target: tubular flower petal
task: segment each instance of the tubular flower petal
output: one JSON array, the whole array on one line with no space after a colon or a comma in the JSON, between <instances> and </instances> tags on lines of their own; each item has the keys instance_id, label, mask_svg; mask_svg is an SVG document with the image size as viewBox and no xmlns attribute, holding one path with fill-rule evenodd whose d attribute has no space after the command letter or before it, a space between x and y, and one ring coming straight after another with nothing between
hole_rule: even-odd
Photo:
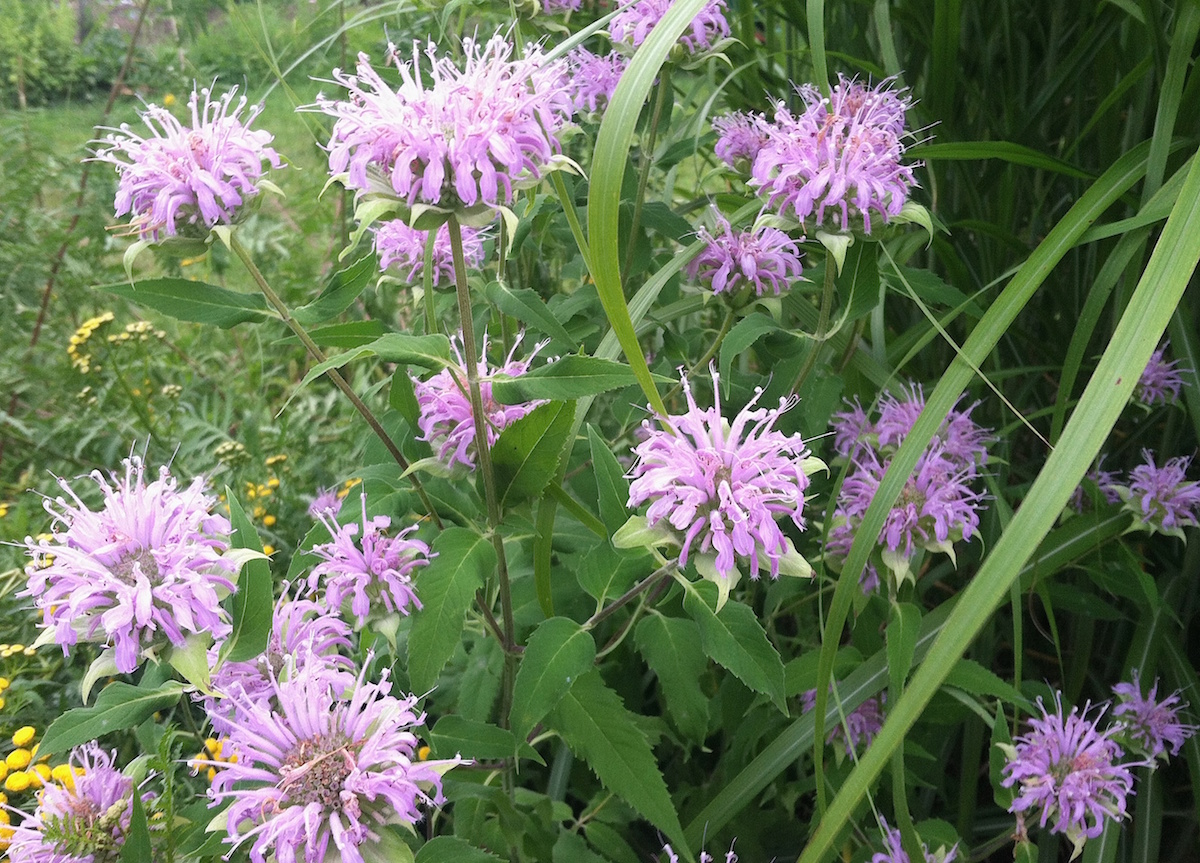
<instances>
[{"instance_id":1,"label":"tubular flower petal","mask_svg":"<svg viewBox=\"0 0 1200 863\"><path fill-rule=\"evenodd\" d=\"M715 234L702 227L697 233L697 238L707 243L705 249L688 264L688 276L710 285L714 293L735 293L745 286L753 286L757 296L779 295L801 276L802 269L798 245L785 232L762 224L746 231L734 231L725 216L716 212L717 230Z\"/></svg>"},{"instance_id":2,"label":"tubular flower petal","mask_svg":"<svg viewBox=\"0 0 1200 863\"><path fill-rule=\"evenodd\" d=\"M1154 682L1148 695L1143 696L1138 671L1134 669L1131 683L1120 682L1112 688L1119 701L1112 711L1113 722L1120 728L1118 735L1137 751L1149 758L1166 760L1168 747L1172 756L1176 756L1187 739L1196 733L1198 726L1181 723L1178 714L1188 706L1181 698L1181 691L1176 691L1160 701L1156 700L1158 681Z\"/></svg>"},{"instance_id":3,"label":"tubular flower petal","mask_svg":"<svg viewBox=\"0 0 1200 863\"><path fill-rule=\"evenodd\" d=\"M671 7L671 0L621 0L620 9L610 23L609 34L614 42L623 43L633 48L640 46L650 32ZM689 54L696 54L714 47L717 42L730 35L730 29L724 14L726 6L725 0L710 0L683 33L679 41Z\"/></svg>"},{"instance_id":4,"label":"tubular flower petal","mask_svg":"<svg viewBox=\"0 0 1200 863\"><path fill-rule=\"evenodd\" d=\"M403 220L391 220L382 223L376 228L375 245L381 269L386 269L394 265L403 273L404 280L410 284L419 284L424 272L425 246L429 232L409 227ZM444 224L437 228L437 234L434 243L432 264L433 270L432 281L434 285L454 284L455 278L454 263L448 227ZM477 267L482 264L484 256L483 239L479 231L466 225L461 228L465 262L468 267Z\"/></svg>"}]
</instances>

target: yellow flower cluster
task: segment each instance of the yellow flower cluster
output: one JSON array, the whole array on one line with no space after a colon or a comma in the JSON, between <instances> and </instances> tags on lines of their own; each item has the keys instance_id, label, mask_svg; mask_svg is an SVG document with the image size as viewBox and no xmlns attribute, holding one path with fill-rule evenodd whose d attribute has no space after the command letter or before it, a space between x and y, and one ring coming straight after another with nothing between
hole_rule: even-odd
<instances>
[{"instance_id":1,"label":"yellow flower cluster","mask_svg":"<svg viewBox=\"0 0 1200 863\"><path fill-rule=\"evenodd\" d=\"M87 320L80 326L70 338L67 352L71 359L71 366L86 374L92 369L91 362L91 355L81 350L97 330L114 319L113 313L109 311Z\"/></svg>"},{"instance_id":2,"label":"yellow flower cluster","mask_svg":"<svg viewBox=\"0 0 1200 863\"><path fill-rule=\"evenodd\" d=\"M123 332L107 335L107 341L111 344L118 344L135 340L142 342L148 341L152 336L162 341L166 336L165 331L154 329L153 324L147 321L137 321L126 325Z\"/></svg>"},{"instance_id":3,"label":"yellow flower cluster","mask_svg":"<svg viewBox=\"0 0 1200 863\"><path fill-rule=\"evenodd\" d=\"M0 693L6 692L12 682L6 677L0 677ZM3 710L6 702L4 696L0 694L0 710Z\"/></svg>"},{"instance_id":4,"label":"yellow flower cluster","mask_svg":"<svg viewBox=\"0 0 1200 863\"><path fill-rule=\"evenodd\" d=\"M36 649L31 646L17 643L18 644L0 644L0 658L7 658L18 655L33 656L36 654Z\"/></svg>"},{"instance_id":5,"label":"yellow flower cluster","mask_svg":"<svg viewBox=\"0 0 1200 863\"><path fill-rule=\"evenodd\" d=\"M81 768L63 764L52 767L47 763L49 756L38 757L38 748L34 741L38 733L33 726L22 726L11 737L14 748L0 762L0 776L7 792L19 794L31 789L39 789L49 782L53 781L70 790L74 788L75 777L83 772Z\"/></svg>"},{"instance_id":6,"label":"yellow flower cluster","mask_svg":"<svg viewBox=\"0 0 1200 863\"><path fill-rule=\"evenodd\" d=\"M206 777L210 783L215 779L217 766L224 763L236 763L238 759L237 753L232 753L227 757L223 757L224 741L209 737L204 742L204 749L188 762L194 776L198 775L202 770L206 771Z\"/></svg>"}]
</instances>

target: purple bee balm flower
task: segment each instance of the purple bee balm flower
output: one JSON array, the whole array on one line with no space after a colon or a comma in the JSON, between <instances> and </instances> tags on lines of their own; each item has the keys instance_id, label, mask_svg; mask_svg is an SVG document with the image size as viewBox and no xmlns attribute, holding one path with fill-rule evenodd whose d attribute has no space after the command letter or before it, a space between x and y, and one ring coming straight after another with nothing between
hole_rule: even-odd
<instances>
[{"instance_id":1,"label":"purple bee balm flower","mask_svg":"<svg viewBox=\"0 0 1200 863\"><path fill-rule=\"evenodd\" d=\"M718 230L714 235L702 226L696 236L707 243L706 248L688 264L688 276L709 284L714 293L735 293L748 286L753 286L757 296L780 294L801 276L800 250L797 243L782 231L762 224L747 231L735 231L723 215L714 210Z\"/></svg>"},{"instance_id":2,"label":"purple bee balm flower","mask_svg":"<svg viewBox=\"0 0 1200 863\"><path fill-rule=\"evenodd\" d=\"M1051 832L1066 835L1079 848L1085 839L1099 836L1107 819L1121 820L1126 814L1126 799L1132 792L1133 776L1129 769L1143 763L1119 763L1124 756L1123 749L1111 738L1117 729L1099 730L1098 723L1104 711L1102 705L1091 719L1087 705L1081 714L1075 707L1064 717L1060 694L1056 694L1056 710L1051 712L1038 700L1042 717L1030 719L1030 731L1015 738L1015 746L1004 746L1007 762L1003 769L1002 787L1019 786L1009 811L1023 815L1027 812L1038 815L1040 826L1049 826Z\"/></svg>"},{"instance_id":3,"label":"purple bee balm flower","mask_svg":"<svg viewBox=\"0 0 1200 863\"><path fill-rule=\"evenodd\" d=\"M1129 490L1119 489L1128 507L1140 517L1143 524L1151 530L1181 536L1184 526L1197 526L1200 513L1200 483L1184 479L1191 459L1183 457L1170 458L1162 467L1156 466L1152 451L1142 450L1146 463L1135 467L1130 473Z\"/></svg>"},{"instance_id":4,"label":"purple bee balm flower","mask_svg":"<svg viewBox=\"0 0 1200 863\"><path fill-rule=\"evenodd\" d=\"M987 446L995 439L990 430L980 427L970 416L978 402L963 410L952 409L931 441L931 447L940 448L945 457L967 468L985 464L988 456ZM910 384L903 392L903 398L886 391L880 398L878 419L870 431L876 436L879 450L895 452L911 431L918 417L926 406L922 387L918 384Z\"/></svg>"},{"instance_id":5,"label":"purple bee balm flower","mask_svg":"<svg viewBox=\"0 0 1200 863\"><path fill-rule=\"evenodd\" d=\"M238 567L222 555L228 548L229 522L211 511L217 500L205 494L206 481L199 477L181 491L164 466L156 480L146 483L144 463L134 456L124 461L126 475L109 480L97 471L90 476L104 494L101 510L91 511L63 479L58 481L72 502L60 497L43 505L56 521L53 536L25 540L25 547L34 560L26 569L29 580L23 595L34 596L45 626L66 653L81 638L114 646L116 668L126 674L136 669L143 654L169 643L182 648L189 633L208 633L220 640L231 630L220 600L235 589L230 577Z\"/></svg>"},{"instance_id":6,"label":"purple bee balm flower","mask_svg":"<svg viewBox=\"0 0 1200 863\"><path fill-rule=\"evenodd\" d=\"M234 693L236 721L222 750L236 754L238 760L219 762L210 793L214 806L227 801L228 840L232 850L251 842L249 857L255 863L267 861L322 863L330 852L344 863L364 863L363 847L380 842L379 828L387 824L415 824L422 816L421 808L442 802L441 774L463 760L419 761L417 756L418 740L413 730L424 723L424 715L415 712L416 696L394 697L386 668L377 682L366 682L366 665L349 691L339 692L321 665L297 665L287 680L272 679L273 696L267 703Z\"/></svg>"},{"instance_id":7,"label":"purple bee balm flower","mask_svg":"<svg viewBox=\"0 0 1200 863\"><path fill-rule=\"evenodd\" d=\"M1096 484L1106 503L1115 504L1121 500L1119 478L1117 473L1104 470L1098 465L1084 477ZM1082 483L1073 492L1070 503L1075 511L1082 513L1085 508L1085 490Z\"/></svg>"},{"instance_id":8,"label":"purple bee balm flower","mask_svg":"<svg viewBox=\"0 0 1200 863\"><path fill-rule=\"evenodd\" d=\"M667 859L668 863L679 863L679 857L668 843L663 849L663 853L667 855ZM706 851L701 851L699 858L700 863L714 863L715 859L712 854ZM724 856L724 863L738 863L738 857L731 848Z\"/></svg>"},{"instance_id":9,"label":"purple bee balm flower","mask_svg":"<svg viewBox=\"0 0 1200 863\"><path fill-rule=\"evenodd\" d=\"M1147 696L1143 697L1138 671L1134 669L1131 683L1122 682L1112 688L1119 701L1112 711L1113 723L1120 728L1118 735L1133 749L1151 760L1161 757L1165 762L1168 748L1171 756L1177 756L1186 739L1196 734L1197 726L1181 723L1178 714L1189 706L1181 698L1181 692L1177 691L1160 701L1156 700L1158 682L1157 678Z\"/></svg>"},{"instance_id":10,"label":"purple bee balm flower","mask_svg":"<svg viewBox=\"0 0 1200 863\"><path fill-rule=\"evenodd\" d=\"M736 171L742 163L752 164L758 153L768 141L769 125L763 115L749 112L734 112L714 119L712 124L718 135L718 139L714 147L715 155Z\"/></svg>"},{"instance_id":11,"label":"purple bee balm flower","mask_svg":"<svg viewBox=\"0 0 1200 863\"><path fill-rule=\"evenodd\" d=\"M826 743L833 743L839 739L843 740L846 754L851 755L868 747L883 725L884 716L883 707L886 700L886 693L881 693L877 696L869 698L845 716L843 721L831 729L826 739ZM810 712L816 706L816 688L805 691L801 695L802 713ZM829 692L833 692L832 683Z\"/></svg>"},{"instance_id":12,"label":"purple bee balm flower","mask_svg":"<svg viewBox=\"0 0 1200 863\"><path fill-rule=\"evenodd\" d=\"M390 220L382 223L376 228L375 245L381 268L386 269L394 265L404 274L404 280L411 284L418 284L423 276L425 248L428 232L411 228L402 220ZM455 278L453 255L447 225L438 226L433 252L433 285L454 284ZM476 229L464 225L461 230L465 263L470 268L481 266L484 258L482 234Z\"/></svg>"},{"instance_id":13,"label":"purple bee balm flower","mask_svg":"<svg viewBox=\"0 0 1200 863\"><path fill-rule=\"evenodd\" d=\"M769 126L767 140L754 159L750 183L768 198L770 206L803 222L815 213L817 225L826 222L826 209L836 213L834 226L844 232L859 226L869 235L873 210L884 222L900 213L915 182L913 167L900 164L905 150L903 142L905 113L910 103L904 91L886 90L887 80L874 89L841 76L827 100L812 86L797 88L807 107L798 117L777 101L775 122Z\"/></svg>"},{"instance_id":14,"label":"purple bee balm flower","mask_svg":"<svg viewBox=\"0 0 1200 863\"><path fill-rule=\"evenodd\" d=\"M482 205L493 208L511 204L515 187L536 182L560 148L555 135L568 121L573 111L564 62L547 60L538 48L530 48L524 59L512 60L512 45L498 34L483 45L464 37L465 68L460 71L448 57L439 57L432 42L426 49L428 71L419 72L420 56L415 43L412 63L402 61L394 52L402 83L394 91L371 66L367 55L359 54L356 76L335 69L334 80L348 90L349 100L339 101L319 96L315 107L336 118L328 148L331 173L347 173L346 186L359 191L376 191L380 180L372 185L370 171L410 206L420 203L446 207Z\"/></svg>"},{"instance_id":15,"label":"purple bee balm flower","mask_svg":"<svg viewBox=\"0 0 1200 863\"><path fill-rule=\"evenodd\" d=\"M337 614L345 598L350 597L350 607L359 625L364 623L372 610L381 603L387 613L410 614L410 605L420 609L422 605L412 584L412 571L430 562L429 546L420 540L408 539L408 535L417 529L416 525L400 530L393 538L385 533L392 521L386 515L367 519L365 495L362 499L362 540L356 542L360 525L355 523L339 526L327 512L317 516L333 537L333 542L315 545L311 552L323 560L311 570L308 585L314 591L323 578L325 606L333 614Z\"/></svg>"},{"instance_id":16,"label":"purple bee balm flower","mask_svg":"<svg viewBox=\"0 0 1200 863\"><path fill-rule=\"evenodd\" d=\"M457 366L442 370L427 381L413 380L420 413L418 425L423 433L419 439L430 443L443 463L449 466L460 464L470 468L475 466L475 431L464 360L459 345L462 341L456 336L451 338L451 345L458 362ZM478 365L481 395L488 424L486 431L489 447L495 443L501 431L545 402L540 400L514 405L502 405L492 398L491 378L496 375L519 377L527 372L533 360L546 343L539 343L525 359L515 360L515 353L522 339L518 337L503 364L495 369L489 368L486 357L487 339L485 335Z\"/></svg>"},{"instance_id":17,"label":"purple bee balm flower","mask_svg":"<svg viewBox=\"0 0 1200 863\"><path fill-rule=\"evenodd\" d=\"M889 826L885 819L880 816L880 825L884 833L885 851L875 853L871 859L871 863L911 863L909 856L903 847L901 834L899 829ZM926 844L922 843L923 854L925 863L953 863L957 858L957 845L947 851L943 847L937 854L930 852Z\"/></svg>"},{"instance_id":18,"label":"purple bee balm flower","mask_svg":"<svg viewBox=\"0 0 1200 863\"><path fill-rule=\"evenodd\" d=\"M715 580L724 598L739 576L738 559L749 561L751 578L757 578L760 568L768 568L773 579L783 573L808 576L812 570L800 557L775 520L785 514L799 530L805 529L803 510L810 472L820 468L798 434L787 435L773 428L792 403L782 398L777 409L755 408L761 389L730 425L721 414L718 374L713 366L714 407L704 411L698 407L686 376L682 382L689 410L683 415L660 418L658 430L643 422L649 437L633 449L638 459L632 470L628 507L635 508L650 501L646 516L649 527L664 521L681 536L680 565L685 565L694 548L704 558L714 553Z\"/></svg>"},{"instance_id":19,"label":"purple bee balm flower","mask_svg":"<svg viewBox=\"0 0 1200 863\"><path fill-rule=\"evenodd\" d=\"M1179 360L1168 362L1164 361L1164 352L1170 344L1166 343L1155 351L1142 374L1135 391L1134 399L1148 407L1158 404L1171 404L1178 401L1184 382L1178 366Z\"/></svg>"},{"instance_id":20,"label":"purple bee balm flower","mask_svg":"<svg viewBox=\"0 0 1200 863\"><path fill-rule=\"evenodd\" d=\"M317 495L310 504L307 511L310 516L316 520L322 512L328 512L335 517L340 511L344 499L339 496L337 487L321 488Z\"/></svg>"},{"instance_id":21,"label":"purple bee balm flower","mask_svg":"<svg viewBox=\"0 0 1200 863\"><path fill-rule=\"evenodd\" d=\"M596 115L602 113L610 101L618 83L628 64L628 59L615 51L603 56L595 54L581 47L570 52L567 58L571 74L572 105L575 113L580 114L586 111Z\"/></svg>"},{"instance_id":22,"label":"purple bee balm flower","mask_svg":"<svg viewBox=\"0 0 1200 863\"><path fill-rule=\"evenodd\" d=\"M569 12L576 11L580 8L582 0L542 0L542 6L543 12L548 14Z\"/></svg>"},{"instance_id":23,"label":"purple bee balm flower","mask_svg":"<svg viewBox=\"0 0 1200 863\"><path fill-rule=\"evenodd\" d=\"M129 832L132 813L133 781L113 766L114 753L105 753L94 742L74 749L68 761L74 770L66 782L47 782L39 795L37 809L11 831L11 842L7 848L7 859L15 863L104 863L118 860Z\"/></svg>"},{"instance_id":24,"label":"purple bee balm flower","mask_svg":"<svg viewBox=\"0 0 1200 863\"><path fill-rule=\"evenodd\" d=\"M610 23L609 33L613 42L622 43L633 48L640 46L645 39L670 8L672 0L622 0L619 10ZM713 48L717 42L730 35L730 29L724 14L726 6L725 0L710 0L694 19L679 41L688 54L696 54Z\"/></svg>"},{"instance_id":25,"label":"purple bee balm flower","mask_svg":"<svg viewBox=\"0 0 1200 863\"><path fill-rule=\"evenodd\" d=\"M263 108L249 107L244 123L240 116L248 103L244 96L235 103L236 87L214 102L209 89L194 91L190 99L191 125L185 126L164 108L150 104L141 116L150 133L146 138L125 124L102 139L94 158L114 164L120 174L115 202L116 216L131 215L130 225L146 241L181 234L203 238L214 225L234 223L244 202L258 194L264 161L278 169L282 164L279 156L269 145L274 136L265 131L252 131L248 128Z\"/></svg>"}]
</instances>

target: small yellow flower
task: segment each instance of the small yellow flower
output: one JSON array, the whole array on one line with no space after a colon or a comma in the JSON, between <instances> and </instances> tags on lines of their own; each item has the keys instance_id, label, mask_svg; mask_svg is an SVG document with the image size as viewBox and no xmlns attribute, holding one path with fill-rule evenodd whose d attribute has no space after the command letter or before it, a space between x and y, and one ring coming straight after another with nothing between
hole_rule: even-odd
<instances>
[{"instance_id":1,"label":"small yellow flower","mask_svg":"<svg viewBox=\"0 0 1200 863\"><path fill-rule=\"evenodd\" d=\"M418 760L423 761L427 760L431 753L431 747L424 745L418 748L417 754Z\"/></svg>"},{"instance_id":2,"label":"small yellow flower","mask_svg":"<svg viewBox=\"0 0 1200 863\"><path fill-rule=\"evenodd\" d=\"M23 655L29 657L36 655L36 649L32 646L27 646L22 652Z\"/></svg>"},{"instance_id":3,"label":"small yellow flower","mask_svg":"<svg viewBox=\"0 0 1200 863\"><path fill-rule=\"evenodd\" d=\"M6 703L6 700L2 697L0 697L0 710L4 710L3 709Z\"/></svg>"},{"instance_id":4,"label":"small yellow flower","mask_svg":"<svg viewBox=\"0 0 1200 863\"><path fill-rule=\"evenodd\" d=\"M11 824L11 819L9 814L6 810L0 809L0 824L5 825Z\"/></svg>"},{"instance_id":5,"label":"small yellow flower","mask_svg":"<svg viewBox=\"0 0 1200 863\"><path fill-rule=\"evenodd\" d=\"M163 98L163 106L168 108L174 105L176 101L176 96L172 93L166 93Z\"/></svg>"},{"instance_id":6,"label":"small yellow flower","mask_svg":"<svg viewBox=\"0 0 1200 863\"><path fill-rule=\"evenodd\" d=\"M288 458L287 454L283 454L281 453L268 457L265 461L266 466L270 467L278 463L285 462Z\"/></svg>"},{"instance_id":7,"label":"small yellow flower","mask_svg":"<svg viewBox=\"0 0 1200 863\"><path fill-rule=\"evenodd\" d=\"M74 790L75 782L75 773L70 764L59 764L52 768L50 772L51 778L58 783L69 790Z\"/></svg>"},{"instance_id":8,"label":"small yellow flower","mask_svg":"<svg viewBox=\"0 0 1200 863\"><path fill-rule=\"evenodd\" d=\"M42 771L31 768L25 773L29 780L30 787L36 789L43 788L45 781L50 777L42 775ZM34 767L45 767L45 765L37 765ZM47 767L46 774L50 773Z\"/></svg>"},{"instance_id":9,"label":"small yellow flower","mask_svg":"<svg viewBox=\"0 0 1200 863\"><path fill-rule=\"evenodd\" d=\"M11 682L8 678L4 677L0 677L0 692L1 692L9 688L11 684Z\"/></svg>"},{"instance_id":10,"label":"small yellow flower","mask_svg":"<svg viewBox=\"0 0 1200 863\"><path fill-rule=\"evenodd\" d=\"M263 553L269 556L273 555L277 549L274 546L268 543L263 545Z\"/></svg>"},{"instance_id":11,"label":"small yellow flower","mask_svg":"<svg viewBox=\"0 0 1200 863\"><path fill-rule=\"evenodd\" d=\"M272 477L268 480L267 485L270 489L274 489L278 488L280 484L280 480L276 477Z\"/></svg>"},{"instance_id":12,"label":"small yellow flower","mask_svg":"<svg viewBox=\"0 0 1200 863\"><path fill-rule=\"evenodd\" d=\"M276 524L277 520L276 516L272 514L267 514L263 519L263 525L269 528L272 527Z\"/></svg>"},{"instance_id":13,"label":"small yellow flower","mask_svg":"<svg viewBox=\"0 0 1200 863\"><path fill-rule=\"evenodd\" d=\"M0 780L3 780L8 774L8 768L6 764L2 761L0 761Z\"/></svg>"},{"instance_id":14,"label":"small yellow flower","mask_svg":"<svg viewBox=\"0 0 1200 863\"><path fill-rule=\"evenodd\" d=\"M8 504L0 501L0 518L3 518L7 515L9 508Z\"/></svg>"},{"instance_id":15,"label":"small yellow flower","mask_svg":"<svg viewBox=\"0 0 1200 863\"><path fill-rule=\"evenodd\" d=\"M17 652L21 652L25 649L25 645L17 643L11 644L9 649L15 653Z\"/></svg>"},{"instance_id":16,"label":"small yellow flower","mask_svg":"<svg viewBox=\"0 0 1200 863\"><path fill-rule=\"evenodd\" d=\"M28 749L18 748L9 753L4 761L10 770L24 770L32 761L32 754Z\"/></svg>"},{"instance_id":17,"label":"small yellow flower","mask_svg":"<svg viewBox=\"0 0 1200 863\"><path fill-rule=\"evenodd\" d=\"M29 746L33 741L37 734L36 729L32 726L24 726L15 731L12 737L13 746L24 748Z\"/></svg>"},{"instance_id":18,"label":"small yellow flower","mask_svg":"<svg viewBox=\"0 0 1200 863\"><path fill-rule=\"evenodd\" d=\"M25 791L31 786L31 780L29 774L24 772L15 772L8 775L4 784L5 789L11 792L18 793Z\"/></svg>"}]
</instances>

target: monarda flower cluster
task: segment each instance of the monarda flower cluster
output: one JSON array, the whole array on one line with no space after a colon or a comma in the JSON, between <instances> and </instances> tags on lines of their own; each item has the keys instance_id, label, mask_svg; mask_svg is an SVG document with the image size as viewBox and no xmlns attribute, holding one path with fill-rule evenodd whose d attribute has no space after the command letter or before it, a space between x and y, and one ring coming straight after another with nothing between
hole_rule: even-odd
<instances>
[{"instance_id":1,"label":"monarda flower cluster","mask_svg":"<svg viewBox=\"0 0 1200 863\"><path fill-rule=\"evenodd\" d=\"M207 88L192 93L189 103L192 123L185 125L164 108L150 104L141 116L149 132L146 137L125 125L105 136L94 158L116 165L119 177L115 203L117 217L130 215L130 226L143 240L154 241L178 235L204 238L214 226L234 224L245 201L258 195L265 162L278 169L281 165L280 157L269 145L274 137L268 132L249 129L262 106L247 107L245 96L235 101L236 87L215 101Z\"/></svg>"},{"instance_id":2,"label":"monarda flower cluster","mask_svg":"<svg viewBox=\"0 0 1200 863\"><path fill-rule=\"evenodd\" d=\"M622 0L619 10L610 23L609 34L613 42L622 44L634 49L641 45L649 34L664 16L671 6L671 0ZM696 16L680 38L679 43L689 56L714 49L721 40L731 35L725 15L726 0L710 0Z\"/></svg>"},{"instance_id":3,"label":"monarda flower cluster","mask_svg":"<svg viewBox=\"0 0 1200 863\"><path fill-rule=\"evenodd\" d=\"M1141 376L1134 392L1134 400L1147 407L1177 403L1184 383L1178 360L1166 361L1164 355L1169 343L1158 348L1153 354Z\"/></svg>"},{"instance_id":4,"label":"monarda flower cluster","mask_svg":"<svg viewBox=\"0 0 1200 863\"><path fill-rule=\"evenodd\" d=\"M972 487L987 459L987 448L992 436L970 418L973 407L951 411L928 446L888 515L878 539L877 557L899 582L914 577L911 566L917 551L943 552L953 556L953 543L970 539L978 527L983 496ZM898 448L910 432L925 404L921 388L915 385L904 391L901 399L887 392L880 400L878 419L872 422L857 401L847 411L835 415L834 448L838 455L851 463L840 492L828 536L826 551L831 564L839 568L847 557L860 525ZM864 592L874 591L880 583L874 553L859 582Z\"/></svg>"},{"instance_id":5,"label":"monarda flower cluster","mask_svg":"<svg viewBox=\"0 0 1200 863\"><path fill-rule=\"evenodd\" d=\"M424 274L425 249L429 232L412 228L402 220L390 220L378 224L375 233L375 246L381 269L395 268L400 271L405 282L414 285L420 284ZM434 286L455 284L455 268L448 226L443 224L437 228L433 249L431 275ZM469 268L477 268L484 262L483 235L476 229L464 226L461 230L465 265Z\"/></svg>"},{"instance_id":6,"label":"monarda flower cluster","mask_svg":"<svg viewBox=\"0 0 1200 863\"><path fill-rule=\"evenodd\" d=\"M431 43L424 52L428 68L421 72L422 56L415 44L411 62L404 61L390 48L402 78L398 89L391 88L361 53L354 76L335 70L333 78L349 92L344 102L320 96L315 107L336 119L328 147L330 170L355 191L393 193L410 207L421 204L449 210L479 209L487 213L511 203L515 189L538 181L560 149L556 136L573 114L565 63L548 61L537 47L528 50L524 59L512 59L512 45L498 34L482 45L469 38L463 40L465 68L460 70Z\"/></svg>"},{"instance_id":7,"label":"monarda flower cluster","mask_svg":"<svg viewBox=\"0 0 1200 863\"><path fill-rule=\"evenodd\" d=\"M34 561L27 567L28 585L23 594L34 597L47 633L66 652L81 639L111 646L116 669L127 674L137 668L143 655L171 645L182 648L191 634L210 634L219 641L231 630L220 600L234 590L237 565L226 556L230 526L225 518L212 512L216 499L206 494L206 481L199 477L182 490L164 466L157 479L147 482L144 463L136 457L125 460L125 476L106 478L97 471L90 476L104 496L100 510L91 510L63 479L58 482L70 498L47 499L44 506L56 522L53 535L26 539L25 546Z\"/></svg>"},{"instance_id":8,"label":"monarda flower cluster","mask_svg":"<svg viewBox=\"0 0 1200 863\"><path fill-rule=\"evenodd\" d=\"M573 109L576 115L588 114L599 115L606 109L627 66L628 60L625 56L615 51L605 55L596 55L585 48L579 47L570 52L566 58L569 66Z\"/></svg>"},{"instance_id":9,"label":"monarda flower cluster","mask_svg":"<svg viewBox=\"0 0 1200 863\"><path fill-rule=\"evenodd\" d=\"M1192 460L1187 457L1177 457L1169 459L1159 467L1151 450L1142 450L1144 462L1131 470L1124 480L1119 473L1095 469L1085 477L1097 485L1104 503L1113 504L1123 500L1125 509L1135 515L1134 527L1150 533L1159 533L1184 538L1183 528L1200 526L1200 482L1187 480L1185 476ZM1081 485L1073 494L1071 504L1078 513L1086 509L1085 487Z\"/></svg>"},{"instance_id":10,"label":"monarda flower cluster","mask_svg":"<svg viewBox=\"0 0 1200 863\"><path fill-rule=\"evenodd\" d=\"M835 725L827 734L826 743L831 744L839 740L843 740L845 756L853 756L856 752L861 753L871 743L883 726L885 694L881 693L867 699L854 709L845 715L843 720ZM814 688L801 693L802 712L807 713L815 709L817 690ZM832 682L829 691L831 695L835 692Z\"/></svg>"},{"instance_id":11,"label":"monarda flower cluster","mask_svg":"<svg viewBox=\"0 0 1200 863\"><path fill-rule=\"evenodd\" d=\"M735 230L721 213L715 212L716 230L712 233L701 226L696 237L707 244L702 252L688 264L688 276L706 285L716 294L737 294L745 288L752 288L756 296L776 296L784 292L802 275L799 245L783 231L761 223L747 230Z\"/></svg>"},{"instance_id":12,"label":"monarda flower cluster","mask_svg":"<svg viewBox=\"0 0 1200 863\"><path fill-rule=\"evenodd\" d=\"M614 538L623 542L637 536L642 527L680 546L678 561L682 567L694 556L698 573L717 584L722 605L747 564L751 578L758 578L762 569L776 579L780 574L808 576L812 570L776 521L785 515L799 531L806 527L803 512L810 474L825 466L811 455L799 434L787 435L774 427L791 404L783 399L776 409L755 408L761 389L730 423L722 416L719 398L719 375L711 369L715 404L710 409L699 408L686 376L682 382L688 409L684 414L657 418L658 429L644 421L645 439L633 448L637 459L632 470L628 506L633 509L649 503L644 518L636 515Z\"/></svg>"},{"instance_id":13,"label":"monarda flower cluster","mask_svg":"<svg viewBox=\"0 0 1200 863\"><path fill-rule=\"evenodd\" d=\"M880 817L880 826L884 834L885 850L872 855L870 863L912 863L910 856L904 849L900 830L889 825L886 820ZM958 846L956 845L948 850L943 846L935 852L930 851L928 845L922 841L921 848L923 855L923 863L954 863L958 858Z\"/></svg>"}]
</instances>

